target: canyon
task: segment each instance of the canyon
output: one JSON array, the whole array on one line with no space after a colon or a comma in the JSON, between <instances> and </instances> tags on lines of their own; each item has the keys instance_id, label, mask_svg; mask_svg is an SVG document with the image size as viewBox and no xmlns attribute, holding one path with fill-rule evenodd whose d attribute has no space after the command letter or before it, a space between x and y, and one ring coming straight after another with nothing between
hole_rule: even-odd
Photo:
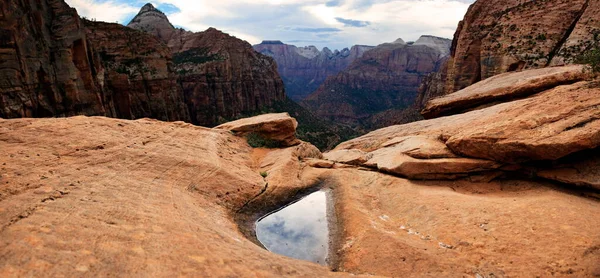
<instances>
[{"instance_id":1,"label":"canyon","mask_svg":"<svg viewBox=\"0 0 600 278\"><path fill-rule=\"evenodd\" d=\"M362 57L356 60L346 69L334 76L329 77L316 91L308 96L301 104L317 115L335 122L341 122L361 130L371 130L388 124L397 124L403 121L402 117L396 117L395 121L391 121L389 116L380 116L388 114L400 114L415 102L420 84L430 73L437 72L450 50L451 40L430 36L421 36L417 41L410 43L405 43L401 38L392 43L385 43L365 52Z\"/></svg>"},{"instance_id":2,"label":"canyon","mask_svg":"<svg viewBox=\"0 0 600 278\"><path fill-rule=\"evenodd\" d=\"M98 115L130 119L149 117L169 121L181 120L201 125L213 126L249 113L257 112L285 98L283 83L276 71L276 64L271 58L255 52L248 43L211 28L203 32L194 33L174 28L163 13L157 10L150 4L144 6L131 24L135 29L137 21L149 23L152 28L139 32L118 24L96 22L80 19L76 11L61 0L10 2L3 5L2 32L2 68L0 72L0 118L88 115Z\"/></svg>"},{"instance_id":3,"label":"canyon","mask_svg":"<svg viewBox=\"0 0 600 278\"><path fill-rule=\"evenodd\" d=\"M323 143L332 149L326 152L303 140L300 120L308 112L286 98L275 59L254 51L251 45L215 29L194 33L173 27L164 14L147 3L129 26L84 20L61 0L11 1L1 6L0 83L0 277L71 276L352 277L600 277L600 85L599 77L585 65L574 65L578 53L594 48L597 1L556 1L478 0L472 5L451 41L426 35L412 44L398 40L366 51L338 73L326 79L303 103L321 116L370 132L337 145L334 139ZM256 220L320 189L329 192L329 249L326 266L268 252L257 237ZM317 57L316 49L297 49L271 42L271 47ZM272 113L237 119L266 111ZM208 121L211 127L196 125ZM338 140L344 130L335 131Z\"/></svg>"},{"instance_id":4,"label":"canyon","mask_svg":"<svg viewBox=\"0 0 600 278\"><path fill-rule=\"evenodd\" d=\"M363 56L364 52L373 48L373 46L357 45L353 46L349 49L345 48L340 51L338 50L332 51L326 47L321 52L315 46L298 47L291 45L285 44L280 41L263 41L262 43L253 46L256 51L271 57L275 60L278 66L278 71L284 82L287 95L293 100L298 102L303 100L307 96L318 89L319 86L325 81L327 77L334 75L345 69L355 60Z\"/></svg>"}]
</instances>

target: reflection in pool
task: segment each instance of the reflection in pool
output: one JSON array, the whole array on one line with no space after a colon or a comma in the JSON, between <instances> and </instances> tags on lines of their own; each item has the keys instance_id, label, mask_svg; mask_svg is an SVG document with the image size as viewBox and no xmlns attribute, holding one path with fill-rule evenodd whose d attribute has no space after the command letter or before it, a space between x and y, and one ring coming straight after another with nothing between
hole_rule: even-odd
<instances>
[{"instance_id":1,"label":"reflection in pool","mask_svg":"<svg viewBox=\"0 0 600 278\"><path fill-rule=\"evenodd\" d=\"M256 226L256 234L258 239L269 251L290 257L314 262L325 265L328 251L328 241L329 237L327 215L327 207L326 203L327 195L326 191L319 191L309 195L298 201L257 221Z\"/></svg>"}]
</instances>

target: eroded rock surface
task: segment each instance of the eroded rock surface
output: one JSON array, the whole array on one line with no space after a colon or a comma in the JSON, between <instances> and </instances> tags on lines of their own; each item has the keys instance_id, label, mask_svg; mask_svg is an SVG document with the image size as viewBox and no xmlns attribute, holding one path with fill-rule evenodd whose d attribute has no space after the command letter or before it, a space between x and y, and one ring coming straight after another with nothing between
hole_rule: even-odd
<instances>
[{"instance_id":1,"label":"eroded rock surface","mask_svg":"<svg viewBox=\"0 0 600 278\"><path fill-rule=\"evenodd\" d=\"M228 130L239 136L247 136L251 134L254 134L259 136L266 140L273 141L284 146L291 146L299 144L301 142L296 137L296 129L298 125L297 121L286 113L281 113L277 114L266 114L254 117L241 119L223 124L216 127L218 129Z\"/></svg>"},{"instance_id":2,"label":"eroded rock surface","mask_svg":"<svg viewBox=\"0 0 600 278\"><path fill-rule=\"evenodd\" d=\"M454 93L429 100L421 113L426 118L432 118L454 114L467 111L470 109L475 109L479 106L486 105L518 99L524 98L532 95L560 85L569 84L584 80L589 76L584 70L584 66L578 65L571 66L544 68L540 69L528 70L521 72L500 74L477 83Z\"/></svg>"},{"instance_id":3,"label":"eroded rock surface","mask_svg":"<svg viewBox=\"0 0 600 278\"><path fill-rule=\"evenodd\" d=\"M314 46L297 47L293 45L285 44L279 41L264 41L260 44L252 46L256 51L273 58L277 63L278 67L278 71L284 82L286 90L286 94L294 101L300 101L313 92L324 82L327 77L334 75L347 68L356 59L362 57L363 53L368 50L374 48L373 46L356 45L349 48L332 51L326 47L321 51Z\"/></svg>"},{"instance_id":4,"label":"eroded rock surface","mask_svg":"<svg viewBox=\"0 0 600 278\"><path fill-rule=\"evenodd\" d=\"M34 275L74 276L83 275L105 276L114 274L156 276L209 274L213 276L341 276L361 274L388 276L474 276L479 275L510 276L592 276L598 273L600 226L598 201L560 190L540 181L502 180L479 182L466 180L417 182L344 164L320 160L322 154L313 146L306 143L279 149L250 148L245 139L226 130L201 128L181 122L169 123L146 119L133 121L94 117L74 117L61 119L28 119L0 120L0 169L0 274L4 277ZM333 209L337 223L332 231L331 267L339 272L330 272L326 267L277 255L259 247L250 227L253 220L314 189L327 186L333 190ZM455 155L436 141L422 134L382 141L381 145L423 158L426 152L436 153L434 160L459 158L439 158ZM458 163L448 163L449 168L463 167Z\"/></svg>"},{"instance_id":5,"label":"eroded rock surface","mask_svg":"<svg viewBox=\"0 0 600 278\"><path fill-rule=\"evenodd\" d=\"M375 127L381 127L381 123L388 123L390 117L378 117L378 114L396 110L395 117L404 109L410 107L415 100L419 86L423 80L429 73L437 71L450 46L450 41L445 39L427 36L423 36L416 42L409 45L400 40L393 43L385 43L365 52L362 57L356 60L346 69L334 76L329 77L318 89L303 101L303 105L317 115L334 121L349 124L367 130L371 130Z\"/></svg>"}]
</instances>

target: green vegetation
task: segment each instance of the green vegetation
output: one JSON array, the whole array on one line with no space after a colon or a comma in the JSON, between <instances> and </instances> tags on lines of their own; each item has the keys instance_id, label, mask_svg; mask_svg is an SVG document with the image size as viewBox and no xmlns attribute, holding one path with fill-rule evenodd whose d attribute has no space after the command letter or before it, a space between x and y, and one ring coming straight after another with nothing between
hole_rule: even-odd
<instances>
[{"instance_id":1,"label":"green vegetation","mask_svg":"<svg viewBox=\"0 0 600 278\"><path fill-rule=\"evenodd\" d=\"M260 175L264 178L265 178L269 175L268 174L266 171L262 171L261 173L260 171Z\"/></svg>"},{"instance_id":2,"label":"green vegetation","mask_svg":"<svg viewBox=\"0 0 600 278\"><path fill-rule=\"evenodd\" d=\"M597 74L600 73L600 47L596 46L586 51L577 57L576 56L575 62L579 64L583 64L587 65L589 70L593 73Z\"/></svg>"},{"instance_id":3,"label":"green vegetation","mask_svg":"<svg viewBox=\"0 0 600 278\"><path fill-rule=\"evenodd\" d=\"M209 54L208 49L204 48L194 48L175 54L173 57L173 63L177 65L185 63L189 63L200 64L209 62L214 61L222 61L226 59L217 54Z\"/></svg>"},{"instance_id":4,"label":"green vegetation","mask_svg":"<svg viewBox=\"0 0 600 278\"><path fill-rule=\"evenodd\" d=\"M269 148L281 148L282 146L280 142L276 141L266 138L261 135L253 132L246 135L246 138L249 145L254 148L262 148L260 147Z\"/></svg>"}]
</instances>

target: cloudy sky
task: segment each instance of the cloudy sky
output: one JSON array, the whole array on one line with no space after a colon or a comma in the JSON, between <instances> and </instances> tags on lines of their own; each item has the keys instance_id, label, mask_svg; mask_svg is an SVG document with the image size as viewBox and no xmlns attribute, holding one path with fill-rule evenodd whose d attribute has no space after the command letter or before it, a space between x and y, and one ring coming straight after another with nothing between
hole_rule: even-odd
<instances>
[{"instance_id":1,"label":"cloudy sky","mask_svg":"<svg viewBox=\"0 0 600 278\"><path fill-rule=\"evenodd\" d=\"M254 44L259 43L263 40L278 40L299 46L314 45L320 48L327 46L334 50L357 44L375 45L385 42L390 42L400 38L406 41L413 41L423 34L452 38L454 31L473 0L289 0L150 0L151 4L165 12L173 25L193 31L202 31L212 26ZM148 0L66 0L66 2L77 9L80 15L100 21L128 23Z\"/></svg>"}]
</instances>

